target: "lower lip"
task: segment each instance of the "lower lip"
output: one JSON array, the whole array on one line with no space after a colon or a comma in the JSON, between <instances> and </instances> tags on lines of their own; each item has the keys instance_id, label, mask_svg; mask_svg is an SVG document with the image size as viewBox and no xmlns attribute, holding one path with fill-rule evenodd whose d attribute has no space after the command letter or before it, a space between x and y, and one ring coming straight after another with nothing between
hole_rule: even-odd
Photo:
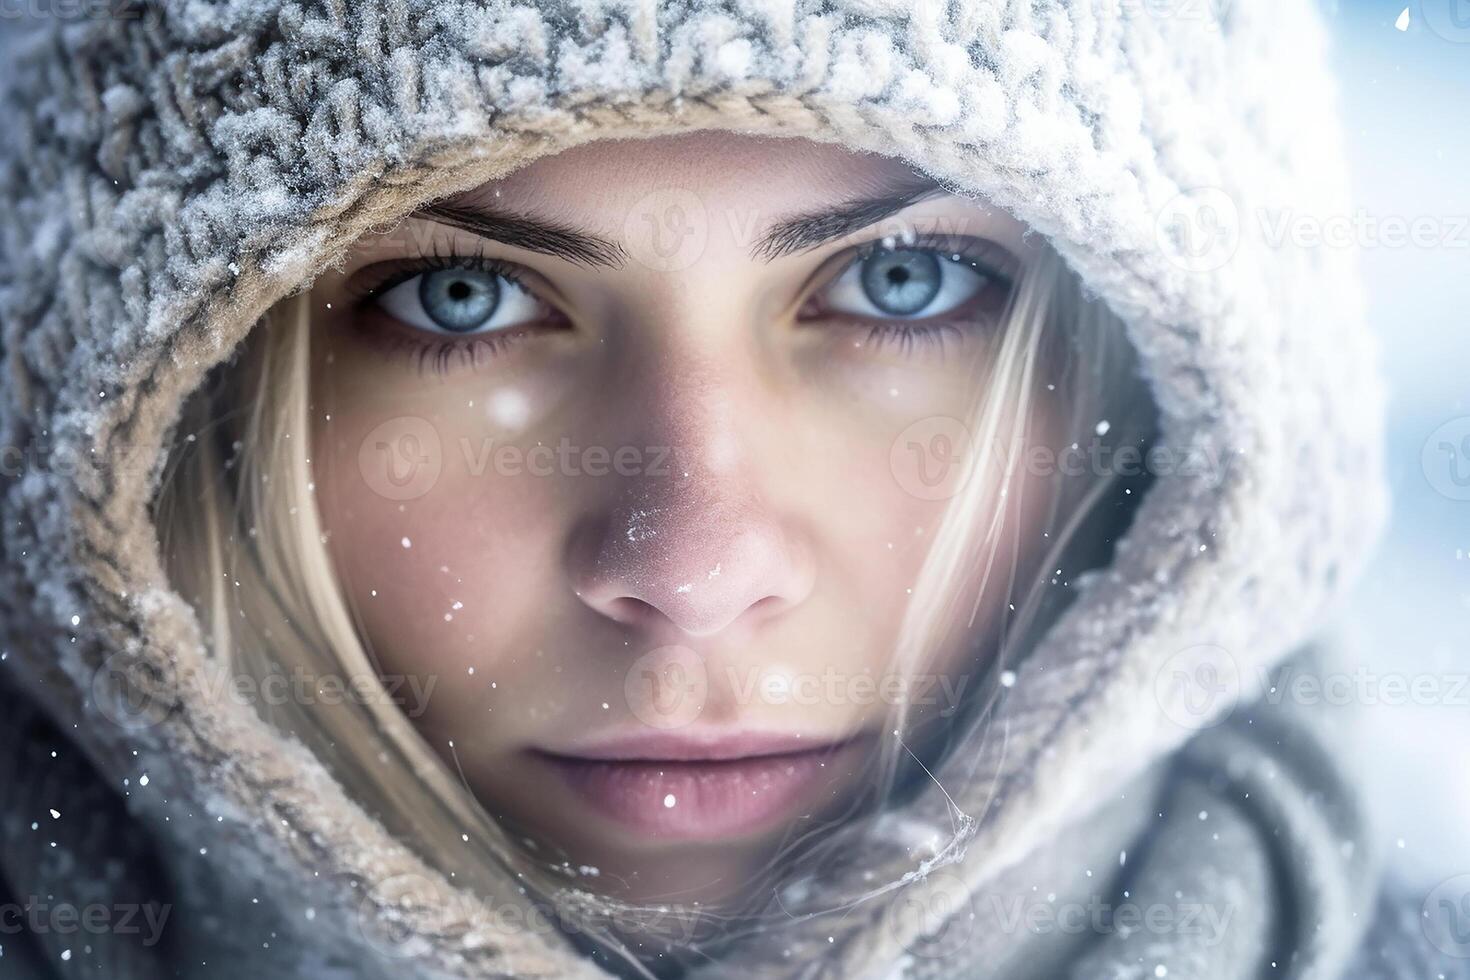
<instances>
[{"instance_id":1,"label":"lower lip","mask_svg":"<svg viewBox=\"0 0 1470 980\"><path fill-rule=\"evenodd\" d=\"M807 805L824 802L822 790L852 763L851 744L793 753L726 760L611 761L545 756L570 787L600 814L644 836L667 840L719 840L761 833Z\"/></svg>"}]
</instances>

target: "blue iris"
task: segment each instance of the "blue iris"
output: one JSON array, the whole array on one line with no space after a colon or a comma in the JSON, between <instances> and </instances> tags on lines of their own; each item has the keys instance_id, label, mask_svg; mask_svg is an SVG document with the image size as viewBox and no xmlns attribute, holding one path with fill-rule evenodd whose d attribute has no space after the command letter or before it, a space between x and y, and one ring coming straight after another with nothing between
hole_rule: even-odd
<instances>
[{"instance_id":1,"label":"blue iris","mask_svg":"<svg viewBox=\"0 0 1470 980\"><path fill-rule=\"evenodd\" d=\"M888 314L896 316L910 315L926 307L940 291L943 276L939 260L932 252L908 249L878 251L864 259L860 275L862 286L867 297L874 305Z\"/></svg>"},{"instance_id":2,"label":"blue iris","mask_svg":"<svg viewBox=\"0 0 1470 980\"><path fill-rule=\"evenodd\" d=\"M465 333L479 329L494 313L500 301L500 288L497 274L457 268L429 272L422 275L419 290L419 297L423 308L436 325L447 331Z\"/></svg>"}]
</instances>

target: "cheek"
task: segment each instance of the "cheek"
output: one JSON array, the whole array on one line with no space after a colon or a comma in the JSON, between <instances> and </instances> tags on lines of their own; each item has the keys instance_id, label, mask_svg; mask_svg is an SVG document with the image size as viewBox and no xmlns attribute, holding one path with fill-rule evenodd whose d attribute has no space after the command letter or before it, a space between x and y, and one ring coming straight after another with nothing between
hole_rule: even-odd
<instances>
[{"instance_id":1,"label":"cheek","mask_svg":"<svg viewBox=\"0 0 1470 980\"><path fill-rule=\"evenodd\" d=\"M829 546L841 549L849 542L898 581L911 562L895 561L924 551L949 502L959 494L972 453L971 419L977 394L976 372L966 363L940 361L930 357L880 358L859 351L850 356L830 357L814 368L810 394L798 409L805 417L803 424L790 427L806 442L792 451L805 462L800 483L806 490L805 509L842 531L829 536Z\"/></svg>"},{"instance_id":2,"label":"cheek","mask_svg":"<svg viewBox=\"0 0 1470 980\"><path fill-rule=\"evenodd\" d=\"M813 649L827 650L835 666L886 673L904 617L914 600L922 568L941 529L951 498L942 486L934 493L912 478L903 455L905 432L929 416L927 404L916 412L898 407L884 397L826 417L797 458L805 457L806 464L794 470L793 489L800 498L799 508L811 525L819 561L816 607L824 614L809 620ZM939 403L937 411L961 413L959 405ZM846 637L853 646L834 649L833 640ZM900 465L895 463L895 446L899 449Z\"/></svg>"},{"instance_id":3,"label":"cheek","mask_svg":"<svg viewBox=\"0 0 1470 980\"><path fill-rule=\"evenodd\" d=\"M1027 476L1023 446L981 445L975 431L975 386L963 375L879 366L855 371L846 410L827 416L819 438L806 451L818 464L805 470L800 482L808 491L821 487L818 497L808 499L808 511L817 519L829 578L845 585L843 604L882 640L874 656L887 656L911 608L935 608L947 611L929 626L926 667L965 681L976 666L970 662L984 637L1004 619L1011 596L1013 566L1040 552L1049 486L1043 478ZM936 550L958 555L951 572L938 581L922 578L926 562ZM1050 430L1045 412L1034 406L1027 439L1045 441ZM1003 418L996 431L1011 432L1015 417ZM964 506L976 508L967 520L960 520Z\"/></svg>"},{"instance_id":4,"label":"cheek","mask_svg":"<svg viewBox=\"0 0 1470 980\"><path fill-rule=\"evenodd\" d=\"M552 571L536 543L554 539L560 489L556 472L527 472L523 444L532 441L566 396L566 373L531 360L514 383L495 383L470 371L456 376L432 376L364 349L337 331L327 331L327 344L314 373L312 447L317 506L330 537L330 552L350 598L359 604L365 625L412 639L406 650L457 651L490 635L483 622L492 614L512 622ZM505 475L506 450L514 451L515 472Z\"/></svg>"},{"instance_id":5,"label":"cheek","mask_svg":"<svg viewBox=\"0 0 1470 980\"><path fill-rule=\"evenodd\" d=\"M546 543L559 540L560 491L556 476L501 476L491 458L497 445L483 421L419 404L420 419L432 421L433 444L420 426L393 426L393 415L384 424L383 398L375 401L376 408L340 398L317 422L313 438L317 506L328 537L328 549L345 597L383 674L437 676L441 682L425 722L463 716L466 709L491 709L501 688L532 692L539 646L546 643L544 620L561 579L556 549Z\"/></svg>"}]
</instances>

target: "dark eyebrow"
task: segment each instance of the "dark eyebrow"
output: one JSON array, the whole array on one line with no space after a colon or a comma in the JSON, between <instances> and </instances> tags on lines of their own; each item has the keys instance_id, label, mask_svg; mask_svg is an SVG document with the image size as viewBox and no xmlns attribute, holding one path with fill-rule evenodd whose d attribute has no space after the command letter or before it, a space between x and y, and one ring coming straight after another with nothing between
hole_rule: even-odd
<instances>
[{"instance_id":1,"label":"dark eyebrow","mask_svg":"<svg viewBox=\"0 0 1470 980\"><path fill-rule=\"evenodd\" d=\"M416 213L435 221L485 238L531 251L554 256L591 267L621 267L627 254L621 245L592 234L546 221L446 201L429 204Z\"/></svg>"},{"instance_id":2,"label":"dark eyebrow","mask_svg":"<svg viewBox=\"0 0 1470 980\"><path fill-rule=\"evenodd\" d=\"M777 222L754 247L751 254L768 262L784 256L809 250L834 239L869 226L919 201L949 191L933 179L917 173L903 178L878 195L852 199L837 206L794 216Z\"/></svg>"}]
</instances>

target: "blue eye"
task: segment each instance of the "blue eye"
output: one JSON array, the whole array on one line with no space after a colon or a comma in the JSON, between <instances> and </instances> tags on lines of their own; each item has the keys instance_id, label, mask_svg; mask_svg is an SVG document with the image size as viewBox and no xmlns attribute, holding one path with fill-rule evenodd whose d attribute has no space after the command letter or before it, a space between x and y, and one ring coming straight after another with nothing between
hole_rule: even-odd
<instances>
[{"instance_id":1,"label":"blue eye","mask_svg":"<svg viewBox=\"0 0 1470 980\"><path fill-rule=\"evenodd\" d=\"M539 307L538 301L518 284L497 273L465 267L453 267L420 273L388 289L376 300L384 310L405 324L428 332L461 335L493 332L535 321Z\"/></svg>"},{"instance_id":2,"label":"blue eye","mask_svg":"<svg viewBox=\"0 0 1470 980\"><path fill-rule=\"evenodd\" d=\"M500 290L497 276L472 270L452 269L423 274L420 278L419 300L423 309L438 326L454 332L469 332L477 329L491 317L499 303Z\"/></svg>"},{"instance_id":3,"label":"blue eye","mask_svg":"<svg viewBox=\"0 0 1470 980\"><path fill-rule=\"evenodd\" d=\"M910 250L880 251L862 260L860 278L865 296L878 308L891 316L911 316L927 307L938 294L943 284L943 274L937 258L930 252Z\"/></svg>"},{"instance_id":4,"label":"blue eye","mask_svg":"<svg viewBox=\"0 0 1470 980\"><path fill-rule=\"evenodd\" d=\"M926 248L879 248L852 262L830 286L826 304L829 311L878 319L897 318L921 319L950 313L968 303L985 289L1002 281L958 256Z\"/></svg>"}]
</instances>

